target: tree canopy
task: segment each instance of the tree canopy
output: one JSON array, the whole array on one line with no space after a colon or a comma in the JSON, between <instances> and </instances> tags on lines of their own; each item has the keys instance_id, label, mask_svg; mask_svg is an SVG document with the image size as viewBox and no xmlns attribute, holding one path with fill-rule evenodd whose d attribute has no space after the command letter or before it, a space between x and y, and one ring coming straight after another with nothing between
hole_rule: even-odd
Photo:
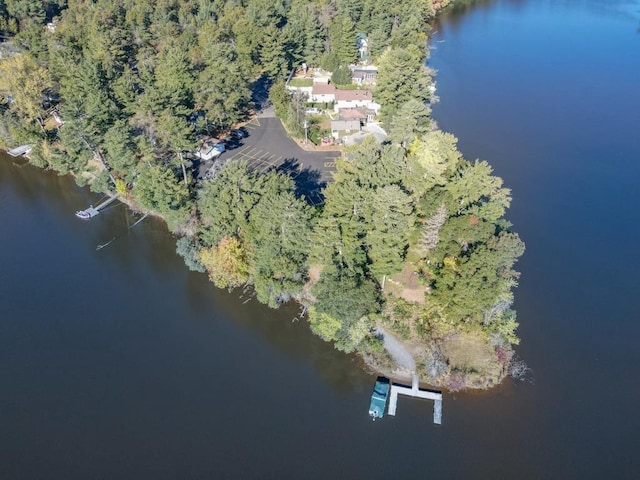
<instances>
[{"instance_id":1,"label":"tree canopy","mask_svg":"<svg viewBox=\"0 0 640 480\"><path fill-rule=\"evenodd\" d=\"M438 348L457 331L481 336L498 359L518 340L516 315L511 306L519 274L513 268L525 246L504 218L512 195L486 161L463 159L454 136L434 129L430 116L432 73L425 67L427 22L447 0L305 0L181 1L123 0L66 1L0 0L0 39L10 39L14 52L0 60L0 143L34 143L33 163L70 174L99 191L115 190L135 206L162 215L172 231L181 234L176 249L194 271L205 271L217 286L228 288L251 284L258 300L274 308L292 299L308 307L311 329L344 352L359 351L371 356L381 348L376 328L383 324L393 333L425 345L424 371L438 359ZM324 204L311 206L298 194L293 178L273 170L262 174L235 160L219 168L212 180L199 182L187 152L195 150L202 136L220 136L249 115L253 84L259 79L272 85L269 95L277 113L293 135L304 133L306 97L287 93L285 80L292 67L305 63L330 67L335 83L351 83L350 64L358 59L357 39L367 38L367 59L379 65L374 97L381 106L380 115L392 143L381 145L371 139L345 150L332 180L323 191Z\"/></svg>"}]
</instances>

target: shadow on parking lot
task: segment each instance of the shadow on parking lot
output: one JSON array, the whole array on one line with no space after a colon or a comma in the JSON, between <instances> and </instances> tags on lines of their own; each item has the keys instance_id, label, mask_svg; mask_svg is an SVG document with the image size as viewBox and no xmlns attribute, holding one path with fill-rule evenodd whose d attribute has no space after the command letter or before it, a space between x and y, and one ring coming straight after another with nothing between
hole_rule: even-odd
<instances>
[{"instance_id":1,"label":"shadow on parking lot","mask_svg":"<svg viewBox=\"0 0 640 480\"><path fill-rule=\"evenodd\" d=\"M241 147L245 145L242 138L239 138L231 136L230 137L225 139L225 144L226 150L234 150Z\"/></svg>"},{"instance_id":2,"label":"shadow on parking lot","mask_svg":"<svg viewBox=\"0 0 640 480\"><path fill-rule=\"evenodd\" d=\"M297 159L287 159L280 165L276 169L277 172L283 173L288 175L294 180L296 189L296 196L305 198L307 202L313 205L321 205L324 201L322 190L326 186L326 182L322 180L321 173L317 170L306 168L302 168Z\"/></svg>"},{"instance_id":3,"label":"shadow on parking lot","mask_svg":"<svg viewBox=\"0 0 640 480\"><path fill-rule=\"evenodd\" d=\"M270 106L269 95L269 90L271 86L272 82L266 77L262 76L253 83L252 88L252 101L255 111L259 112L269 107Z\"/></svg>"}]
</instances>

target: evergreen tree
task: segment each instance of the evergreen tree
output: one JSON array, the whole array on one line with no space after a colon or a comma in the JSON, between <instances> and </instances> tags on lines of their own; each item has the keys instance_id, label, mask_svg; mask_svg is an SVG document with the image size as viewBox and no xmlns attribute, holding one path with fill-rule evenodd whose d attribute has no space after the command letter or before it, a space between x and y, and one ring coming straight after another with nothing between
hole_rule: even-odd
<instances>
[{"instance_id":1,"label":"evergreen tree","mask_svg":"<svg viewBox=\"0 0 640 480\"><path fill-rule=\"evenodd\" d=\"M337 9L339 16L343 16L349 18L349 20L357 25L363 12L364 0L339 0Z\"/></svg>"},{"instance_id":2,"label":"evergreen tree","mask_svg":"<svg viewBox=\"0 0 640 480\"><path fill-rule=\"evenodd\" d=\"M359 275L351 275L345 272L337 272L335 273L324 273L317 284L313 288L313 294L318 298L318 302L310 309L309 318L312 331L313 331L327 341L334 341L337 349L347 352L351 352L355 350L369 333L373 324L366 316L376 312L379 304L378 292L374 283ZM362 331L364 326L364 335Z\"/></svg>"},{"instance_id":3,"label":"evergreen tree","mask_svg":"<svg viewBox=\"0 0 640 480\"><path fill-rule=\"evenodd\" d=\"M335 71L334 69L331 79L332 83L337 86L342 85L350 85L352 82L352 73L348 65L340 65Z\"/></svg>"},{"instance_id":4,"label":"evergreen tree","mask_svg":"<svg viewBox=\"0 0 640 480\"><path fill-rule=\"evenodd\" d=\"M472 164L464 165L446 186L447 190L453 203L457 209L458 213L466 212L471 213L486 221L495 222L503 216L511 201L510 189L502 187L503 182L501 178L492 175L492 169L486 161L477 161Z\"/></svg>"},{"instance_id":5,"label":"evergreen tree","mask_svg":"<svg viewBox=\"0 0 640 480\"><path fill-rule=\"evenodd\" d=\"M160 51L157 58L157 63L154 69L150 84L145 86L146 90L141 103L155 113L170 108L178 115L187 115L191 113L193 108L193 91L194 85L193 68L188 56L188 49L177 41L169 41Z\"/></svg>"},{"instance_id":6,"label":"evergreen tree","mask_svg":"<svg viewBox=\"0 0 640 480\"><path fill-rule=\"evenodd\" d=\"M329 38L332 52L336 54L341 64L350 64L356 61L357 56L356 39L356 32L355 23L348 17L339 16L333 19L329 28Z\"/></svg>"},{"instance_id":7,"label":"evergreen tree","mask_svg":"<svg viewBox=\"0 0 640 480\"><path fill-rule=\"evenodd\" d=\"M380 115L385 123L390 123L393 117L407 101L412 100L425 103L430 95L428 87L430 81L426 69L422 64L422 54L417 48L412 47L405 49L389 49L380 57L377 78L377 84L374 94L376 101L381 104Z\"/></svg>"},{"instance_id":8,"label":"evergreen tree","mask_svg":"<svg viewBox=\"0 0 640 480\"><path fill-rule=\"evenodd\" d=\"M306 277L308 249L308 240L313 212L303 200L295 198L295 186L291 177L271 172L266 175L263 192L255 207L250 211L249 220L244 236L249 254L252 275L258 299L271 307L275 307L300 294Z\"/></svg>"},{"instance_id":9,"label":"evergreen tree","mask_svg":"<svg viewBox=\"0 0 640 480\"><path fill-rule=\"evenodd\" d=\"M377 189L373 197L373 210L372 221L374 228L367 233L366 240L369 247L368 255L371 260L370 271L374 276L379 277L399 272L402 268L408 246L409 236L414 224L414 209L411 197L407 194L397 185L389 185L384 187Z\"/></svg>"},{"instance_id":10,"label":"evergreen tree","mask_svg":"<svg viewBox=\"0 0 640 480\"><path fill-rule=\"evenodd\" d=\"M430 110L425 103L415 99L411 99L401 105L398 111L392 117L390 123L389 134L390 138L404 146L407 146L417 138L422 136L428 131L431 122L430 117Z\"/></svg>"},{"instance_id":11,"label":"evergreen tree","mask_svg":"<svg viewBox=\"0 0 640 480\"><path fill-rule=\"evenodd\" d=\"M178 231L186 221L191 209L188 189L176 176L173 170L158 165L142 162L140 166L136 182L132 190L133 197L145 208L163 214L171 231Z\"/></svg>"},{"instance_id":12,"label":"evergreen tree","mask_svg":"<svg viewBox=\"0 0 640 480\"><path fill-rule=\"evenodd\" d=\"M273 25L269 25L263 29L262 42L259 52L260 63L266 76L271 79L275 79L286 75L288 67L285 57L285 44L283 40L282 31Z\"/></svg>"},{"instance_id":13,"label":"evergreen tree","mask_svg":"<svg viewBox=\"0 0 640 480\"><path fill-rule=\"evenodd\" d=\"M124 179L127 183L131 183L135 179L137 162L136 153L136 147L132 132L126 121L121 119L116 121L110 129L105 133L104 140L104 144L105 156L108 163L117 173L119 177Z\"/></svg>"},{"instance_id":14,"label":"evergreen tree","mask_svg":"<svg viewBox=\"0 0 640 480\"><path fill-rule=\"evenodd\" d=\"M224 236L238 236L242 230L246 228L250 211L260 199L263 189L263 180L248 169L246 162L233 162L226 165L211 182L207 182L202 188L199 194L198 204L202 225L200 236L205 245L216 245Z\"/></svg>"}]
</instances>

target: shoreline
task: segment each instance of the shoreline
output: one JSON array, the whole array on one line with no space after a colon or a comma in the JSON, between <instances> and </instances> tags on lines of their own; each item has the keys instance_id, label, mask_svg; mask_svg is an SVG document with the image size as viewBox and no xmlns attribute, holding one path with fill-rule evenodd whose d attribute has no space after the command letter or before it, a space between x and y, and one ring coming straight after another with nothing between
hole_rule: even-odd
<instances>
[{"instance_id":1,"label":"shoreline","mask_svg":"<svg viewBox=\"0 0 640 480\"><path fill-rule=\"evenodd\" d=\"M170 207L164 208L166 206L155 200L150 202L145 200L149 205L153 205L156 208L161 208L164 214L156 210L148 209L141 207L138 202L132 200L132 188L125 184L123 180L114 180L112 175L111 179L115 182L115 191L118 192L120 201L126 205L133 213L143 213L146 215L151 215L161 220L167 225L169 233L180 236L195 238L195 231L199 221L197 212L198 206L194 199L197 189L189 187L187 189L187 198L179 201L185 203L166 204ZM433 356L437 361L442 350L441 344L445 344L452 338L464 336L464 330L458 325L453 328L453 333L438 336L434 335L430 337L426 335L420 338L422 341L422 345L424 352L409 352L410 342L406 341L398 341L397 343L403 344L406 354L411 357L414 363L413 368L414 371L419 371L418 375L422 378L428 374L426 369L423 365L423 361L428 363ZM395 376L399 376L410 378L411 368L401 362L396 361L398 358L393 355L392 349L386 345L382 348L388 353L388 357L385 361L384 355L379 355L379 358L365 353L365 349L370 347L361 346L362 350L358 352L359 356L371 367L381 373L390 372ZM469 384L465 378L462 389L486 388L502 381L507 374L502 370L497 376L494 368L494 375L476 375L473 383ZM292 136L288 132L284 122L280 119L278 119L290 139L292 139L299 148L304 151L313 151L320 152L324 151L339 152L344 152L343 148L339 146L318 147L313 144L305 144L302 140ZM438 375L433 377L429 376L432 380L443 380L439 383L443 385L448 383L453 385L453 390L455 388L453 376L458 374L456 370L447 363L446 365L438 365ZM392 300L388 293L381 293L378 302L374 307L380 308L379 312L381 316L384 312L384 304ZM304 293L296 298L295 287L288 291L282 293L291 294L293 299L302 306L310 302L304 297ZM97 170L104 175L105 170L111 177L111 170L115 170L117 179L128 178L120 171L115 168L111 168L102 162L104 169ZM513 353L511 347L507 345L504 349L507 353L503 353L511 360ZM375 284L376 279L372 269L367 280ZM180 216L176 216L177 220L172 218L172 212L169 208L173 209L178 212ZM104 185L102 183L97 186L96 190L103 187L108 189L108 179ZM78 179L84 172L75 174L69 173ZM102 192L111 196L116 194L109 191ZM39 163L43 162L39 153L37 159ZM306 319L310 325L312 323L308 314ZM328 341L336 346L336 339ZM396 332L387 334L392 338ZM96 151L100 151L100 146L96 146ZM363 266L365 273L370 271ZM393 330L393 325L389 325L389 329ZM94 175L95 179L88 182L93 182L98 177ZM438 17L440 12L438 12L434 18ZM54 162L48 161L49 166ZM461 339L458 343L465 343ZM252 282L257 283L253 277ZM78 171L78 166L73 168ZM489 378L492 381L484 381ZM31 162L28 156L27 161ZM307 266L307 276L309 269ZM411 340L416 341L415 337ZM179 194L173 192L176 196ZM185 210L179 210L185 207ZM118 184L122 181L122 185ZM84 178L85 182L88 179ZM452 317L456 319L459 317Z\"/></svg>"}]
</instances>

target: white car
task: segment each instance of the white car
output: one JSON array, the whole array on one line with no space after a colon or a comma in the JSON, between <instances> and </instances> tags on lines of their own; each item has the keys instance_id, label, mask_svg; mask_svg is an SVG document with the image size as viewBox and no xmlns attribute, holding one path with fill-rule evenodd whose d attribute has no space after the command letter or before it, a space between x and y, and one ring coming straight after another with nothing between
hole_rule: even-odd
<instances>
[{"instance_id":1,"label":"white car","mask_svg":"<svg viewBox=\"0 0 640 480\"><path fill-rule=\"evenodd\" d=\"M214 156L218 156L226 150L225 143L221 141L220 142L214 145L213 148L214 152Z\"/></svg>"}]
</instances>

